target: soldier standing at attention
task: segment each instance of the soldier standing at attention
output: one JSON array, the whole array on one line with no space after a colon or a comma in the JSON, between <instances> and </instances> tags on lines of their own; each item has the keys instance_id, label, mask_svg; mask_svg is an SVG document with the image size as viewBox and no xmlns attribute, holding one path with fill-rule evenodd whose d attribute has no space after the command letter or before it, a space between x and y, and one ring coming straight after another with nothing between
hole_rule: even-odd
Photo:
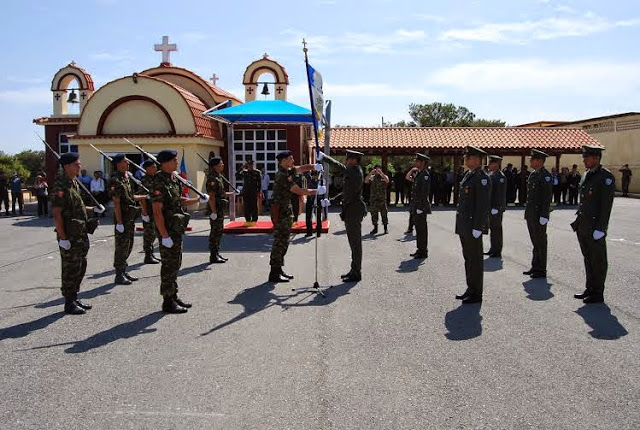
<instances>
[{"instance_id":1,"label":"soldier standing at attention","mask_svg":"<svg viewBox=\"0 0 640 430\"><path fill-rule=\"evenodd\" d=\"M155 176L152 193L152 200L153 212L158 236L161 238L160 252L161 258L161 279L160 292L163 297L162 311L168 313L185 313L192 305L181 300L178 296L177 276L182 262L182 237L191 217L183 209L183 207L200 203L206 204L209 200L208 195L203 198L194 198L182 197L180 183L173 177L178 165L176 150L162 150L156 158L161 167L159 172Z\"/></svg>"},{"instance_id":2,"label":"soldier standing at attention","mask_svg":"<svg viewBox=\"0 0 640 430\"><path fill-rule=\"evenodd\" d=\"M581 180L581 176L577 169L578 166L575 163L572 167L572 171L570 172L568 181L569 185L569 205L578 205L578 199L579 185Z\"/></svg>"},{"instance_id":3,"label":"soldier standing at attention","mask_svg":"<svg viewBox=\"0 0 640 430\"><path fill-rule=\"evenodd\" d=\"M344 179L341 217L344 221L351 252L352 261L350 271L342 277L343 282L357 282L361 280L362 248L361 226L362 220L367 212L366 206L362 197L363 179L363 173L360 163L363 154L356 151L346 150L346 166L320 151L318 161L326 160L330 165L339 169L344 173Z\"/></svg>"},{"instance_id":4,"label":"soldier standing at attention","mask_svg":"<svg viewBox=\"0 0 640 430\"><path fill-rule=\"evenodd\" d=\"M284 151L277 154L278 170L275 175L273 189L273 196L270 213L274 228L273 233L274 239L270 256L270 264L271 268L268 280L270 282L287 282L294 277L283 272L284 258L288 248L291 228L293 221L293 211L291 201L292 194L299 196L313 196L317 193L321 195L326 194L326 189L323 185L315 189L302 189L294 181L297 174L313 170L322 171L322 164L298 166L294 166L294 159L291 151Z\"/></svg>"},{"instance_id":5,"label":"soldier standing at attention","mask_svg":"<svg viewBox=\"0 0 640 430\"><path fill-rule=\"evenodd\" d=\"M531 268L527 271L523 272L524 275L528 275L532 278L546 278L547 260L547 224L549 220L553 183L551 174L544 168L544 163L548 155L541 151L532 148L530 164L534 171L530 173L527 182L527 195L526 206L524 215L533 247L533 254Z\"/></svg>"},{"instance_id":6,"label":"soldier standing at attention","mask_svg":"<svg viewBox=\"0 0 640 430\"><path fill-rule=\"evenodd\" d=\"M219 249L224 227L224 218L225 194L224 183L221 175L224 169L224 163L220 157L215 156L209 159L209 171L206 182L206 189L209 196L208 206L210 213L210 229L209 242L210 256L209 263L214 264L224 263L228 260L219 254Z\"/></svg>"},{"instance_id":7,"label":"soldier standing at attention","mask_svg":"<svg viewBox=\"0 0 640 430\"><path fill-rule=\"evenodd\" d=\"M243 186L242 190L244 214L246 222L245 226L254 226L258 220L258 198L261 197L261 191L262 179L260 171L254 168L254 160L247 160L245 167L237 176L241 178L243 182Z\"/></svg>"},{"instance_id":8,"label":"soldier standing at attention","mask_svg":"<svg viewBox=\"0 0 640 430\"><path fill-rule=\"evenodd\" d=\"M583 293L573 295L577 299L582 299L584 303L599 303L604 301L603 295L608 266L606 243L606 235L615 193L615 179L613 174L601 165L601 158L604 148L591 146L583 146L583 161L587 171L585 178L580 187L580 205L578 209L576 219L571 225L577 236L584 260L586 275L586 288Z\"/></svg>"},{"instance_id":9,"label":"soldier standing at attention","mask_svg":"<svg viewBox=\"0 0 640 430\"><path fill-rule=\"evenodd\" d=\"M412 177L413 183L412 187L411 210L411 215L416 229L417 251L410 255L416 259L424 259L428 257L428 237L427 214L431 214L430 194L431 178L427 168L427 164L430 159L427 155L417 153L415 159L414 175Z\"/></svg>"},{"instance_id":10,"label":"soldier standing at attention","mask_svg":"<svg viewBox=\"0 0 640 430\"><path fill-rule=\"evenodd\" d=\"M61 155L59 161L63 171L56 179L51 195L51 199L53 215L61 258L61 295L65 298L64 313L78 315L93 307L82 302L76 298L87 267L87 256L90 245L87 226L88 219L86 210L92 210L98 213L104 212L104 208L93 207L85 207L76 178L81 168L81 164L77 153L70 152ZM92 220L97 228L97 219Z\"/></svg>"},{"instance_id":11,"label":"soldier standing at attention","mask_svg":"<svg viewBox=\"0 0 640 430\"><path fill-rule=\"evenodd\" d=\"M503 245L503 231L502 226L503 214L506 208L507 194L507 179L504 173L500 169L501 157L494 155L488 155L491 184L489 225L490 233L490 250L485 254L492 258L501 258L501 253Z\"/></svg>"},{"instance_id":12,"label":"soldier standing at attention","mask_svg":"<svg viewBox=\"0 0 640 430\"><path fill-rule=\"evenodd\" d=\"M135 231L135 221L139 214L139 209L136 205L136 202L141 202L142 208L142 215L148 216L146 203L147 195L134 195L129 177L129 163L124 154L118 154L111 158L113 165L116 170L109 180L109 194L113 201L114 206L115 243L114 256L114 267L116 271L116 275L114 281L116 285L129 285L138 279L125 272L128 266L127 260L132 250Z\"/></svg>"},{"instance_id":13,"label":"soldier standing at attention","mask_svg":"<svg viewBox=\"0 0 640 430\"><path fill-rule=\"evenodd\" d=\"M369 208L373 225L373 230L369 233L373 235L378 233L378 213L380 213L382 218L382 222L384 229L384 233L388 234L388 212L386 198L387 194L386 189L389 182L389 178L381 169L381 165L376 165L367 176L364 180L364 184L370 184Z\"/></svg>"},{"instance_id":14,"label":"soldier standing at attention","mask_svg":"<svg viewBox=\"0 0 640 430\"><path fill-rule=\"evenodd\" d=\"M630 169L628 164L625 164L619 171L622 175L622 195L623 197L627 197L628 195L632 172Z\"/></svg>"},{"instance_id":15,"label":"soldier standing at attention","mask_svg":"<svg viewBox=\"0 0 640 430\"><path fill-rule=\"evenodd\" d=\"M155 226L152 211L146 206L146 212L148 213L142 215L143 227L143 247L145 254L144 264L159 264L160 262L153 253L154 245L156 238ZM145 170L145 174L141 179L142 184L150 191L153 187L153 182L158 170L156 164L153 160L147 159L141 165Z\"/></svg>"},{"instance_id":16,"label":"soldier standing at attention","mask_svg":"<svg viewBox=\"0 0 640 430\"><path fill-rule=\"evenodd\" d=\"M465 164L468 170L460 184L458 204L456 215L456 222L455 233L459 235L465 264L465 268L467 289L462 295L456 295L456 299L461 300L463 304L477 303L482 301L484 268L483 263L483 251L482 234L489 210L490 200L490 193L489 178L482 168L482 159L487 153L469 145L465 152Z\"/></svg>"}]
</instances>

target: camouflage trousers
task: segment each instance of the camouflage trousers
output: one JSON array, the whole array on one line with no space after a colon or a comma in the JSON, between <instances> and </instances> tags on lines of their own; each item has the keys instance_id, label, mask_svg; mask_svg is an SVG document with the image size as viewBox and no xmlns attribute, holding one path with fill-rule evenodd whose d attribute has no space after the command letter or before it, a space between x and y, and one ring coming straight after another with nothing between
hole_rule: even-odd
<instances>
[{"instance_id":1,"label":"camouflage trousers","mask_svg":"<svg viewBox=\"0 0 640 430\"><path fill-rule=\"evenodd\" d=\"M124 270L127 266L127 260L131 253L133 245L135 230L135 222L133 221L124 224L124 232L120 233L114 228L115 238L114 261L114 268L117 270Z\"/></svg>"},{"instance_id":2,"label":"camouflage trousers","mask_svg":"<svg viewBox=\"0 0 640 430\"><path fill-rule=\"evenodd\" d=\"M280 267L284 266L284 257L288 249L292 222L291 217L277 223L274 227L273 235L274 239L270 257L270 266L275 267Z\"/></svg>"},{"instance_id":3,"label":"camouflage trousers","mask_svg":"<svg viewBox=\"0 0 640 430\"><path fill-rule=\"evenodd\" d=\"M388 224L388 212L387 207L385 201L382 202L371 202L369 208L371 216L372 223L375 227L378 223L380 213L381 214L383 226Z\"/></svg>"},{"instance_id":4,"label":"camouflage trousers","mask_svg":"<svg viewBox=\"0 0 640 430\"><path fill-rule=\"evenodd\" d=\"M143 221L143 249L145 254L153 252L154 247L154 243L156 239L155 225L153 219L148 223Z\"/></svg>"},{"instance_id":5,"label":"camouflage trousers","mask_svg":"<svg viewBox=\"0 0 640 430\"><path fill-rule=\"evenodd\" d=\"M87 234L78 238L69 239L71 243L71 247L68 251L59 247L61 258L61 288L62 296L68 299L75 299L80 288L80 285L86 272L87 264L87 256L90 246Z\"/></svg>"},{"instance_id":6,"label":"camouflage trousers","mask_svg":"<svg viewBox=\"0 0 640 430\"><path fill-rule=\"evenodd\" d=\"M172 296L178 292L177 278L182 262L182 235L174 234L169 235L173 241L173 245L170 249L160 245L161 267L161 277L160 292L163 297L168 297Z\"/></svg>"},{"instance_id":7,"label":"camouflage trousers","mask_svg":"<svg viewBox=\"0 0 640 430\"><path fill-rule=\"evenodd\" d=\"M210 219L209 218L210 224L209 247L210 251L215 251L219 250L221 239L223 234L224 220L223 216L219 216L215 221Z\"/></svg>"}]
</instances>

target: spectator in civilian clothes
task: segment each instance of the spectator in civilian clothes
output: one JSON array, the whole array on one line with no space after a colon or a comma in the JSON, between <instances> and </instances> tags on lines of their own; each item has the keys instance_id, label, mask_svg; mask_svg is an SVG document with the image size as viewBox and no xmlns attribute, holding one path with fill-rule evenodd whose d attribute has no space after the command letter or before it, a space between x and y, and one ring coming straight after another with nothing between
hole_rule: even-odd
<instances>
[{"instance_id":1,"label":"spectator in civilian clothes","mask_svg":"<svg viewBox=\"0 0 640 430\"><path fill-rule=\"evenodd\" d=\"M36 193L38 213L38 217L44 216L48 216L48 184L46 180L46 176L43 172L37 175L36 182Z\"/></svg>"},{"instance_id":2,"label":"spectator in civilian clothes","mask_svg":"<svg viewBox=\"0 0 640 430\"><path fill-rule=\"evenodd\" d=\"M96 199L100 203L104 205L108 202L108 196L105 189L105 182L102 176L102 171L94 171L94 179L90 183L89 188L92 194ZM105 211L104 210L100 216L105 217ZM97 217L99 213L94 213L95 217Z\"/></svg>"},{"instance_id":3,"label":"spectator in civilian clothes","mask_svg":"<svg viewBox=\"0 0 640 430\"><path fill-rule=\"evenodd\" d=\"M22 180L15 171L10 179L10 186L12 198L12 215L16 216L15 206L17 201L19 208L19 214L23 216L23 207L22 184Z\"/></svg>"}]
</instances>

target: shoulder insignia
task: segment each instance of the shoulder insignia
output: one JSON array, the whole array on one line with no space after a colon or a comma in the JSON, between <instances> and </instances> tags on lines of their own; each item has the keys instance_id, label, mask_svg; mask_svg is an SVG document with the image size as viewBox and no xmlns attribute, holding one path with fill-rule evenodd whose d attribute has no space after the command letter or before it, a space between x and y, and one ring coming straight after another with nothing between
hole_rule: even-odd
<instances>
[{"instance_id":1,"label":"shoulder insignia","mask_svg":"<svg viewBox=\"0 0 640 430\"><path fill-rule=\"evenodd\" d=\"M488 180L486 179L481 179L481 183L484 187L485 186L488 184Z\"/></svg>"},{"instance_id":2,"label":"shoulder insignia","mask_svg":"<svg viewBox=\"0 0 640 430\"><path fill-rule=\"evenodd\" d=\"M428 180L429 178L428 174L427 176L426 174L424 177L425 180Z\"/></svg>"},{"instance_id":3,"label":"shoulder insignia","mask_svg":"<svg viewBox=\"0 0 640 430\"><path fill-rule=\"evenodd\" d=\"M500 183L504 183L505 181L504 177L503 179L502 177L500 180Z\"/></svg>"},{"instance_id":4,"label":"shoulder insignia","mask_svg":"<svg viewBox=\"0 0 640 430\"><path fill-rule=\"evenodd\" d=\"M546 176L545 179L546 182L550 182L551 178L550 176Z\"/></svg>"},{"instance_id":5,"label":"shoulder insignia","mask_svg":"<svg viewBox=\"0 0 640 430\"><path fill-rule=\"evenodd\" d=\"M613 179L609 178L608 177L605 181L606 185L609 186L613 183Z\"/></svg>"},{"instance_id":6,"label":"shoulder insignia","mask_svg":"<svg viewBox=\"0 0 640 430\"><path fill-rule=\"evenodd\" d=\"M64 195L64 191L60 190L56 193L57 197L62 198Z\"/></svg>"},{"instance_id":7,"label":"shoulder insignia","mask_svg":"<svg viewBox=\"0 0 640 430\"><path fill-rule=\"evenodd\" d=\"M153 194L157 196L162 194L161 191L157 190L155 190Z\"/></svg>"}]
</instances>

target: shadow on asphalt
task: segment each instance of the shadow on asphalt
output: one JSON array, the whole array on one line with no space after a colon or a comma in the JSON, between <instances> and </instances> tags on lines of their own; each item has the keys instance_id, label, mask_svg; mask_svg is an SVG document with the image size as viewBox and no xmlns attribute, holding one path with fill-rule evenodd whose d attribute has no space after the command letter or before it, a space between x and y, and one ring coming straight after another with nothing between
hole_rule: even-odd
<instances>
[{"instance_id":1,"label":"shadow on asphalt","mask_svg":"<svg viewBox=\"0 0 640 430\"><path fill-rule=\"evenodd\" d=\"M225 253L242 252L264 252L270 250L273 240L273 236L269 234L241 234L237 235L223 235L221 240L220 251L223 255ZM183 243L183 253L209 253L209 238L207 234L203 236L185 236Z\"/></svg>"},{"instance_id":2,"label":"shadow on asphalt","mask_svg":"<svg viewBox=\"0 0 640 430\"><path fill-rule=\"evenodd\" d=\"M109 269L109 270L102 272L93 274L89 276L86 277L89 279L99 279L104 278L110 276L114 276L115 278L115 269ZM142 262L127 266L127 271L129 271L137 269L144 265L145 264Z\"/></svg>"},{"instance_id":3,"label":"shadow on asphalt","mask_svg":"<svg viewBox=\"0 0 640 430\"><path fill-rule=\"evenodd\" d=\"M36 320L6 328L0 329L0 341L7 339L13 339L25 337L35 331L43 329L57 321L65 315L64 312L58 312L43 317Z\"/></svg>"},{"instance_id":4,"label":"shadow on asphalt","mask_svg":"<svg viewBox=\"0 0 640 430\"><path fill-rule=\"evenodd\" d=\"M91 290L81 291L78 294L78 298L82 300L88 299L92 299L103 295L110 294L110 290L111 290L117 286L114 282L95 288ZM66 302L63 296L58 298L54 299L47 302L34 304L34 307L38 309L44 309L49 308L55 306L62 305Z\"/></svg>"},{"instance_id":5,"label":"shadow on asphalt","mask_svg":"<svg viewBox=\"0 0 640 430\"><path fill-rule=\"evenodd\" d=\"M503 262L501 258L486 258L484 261L484 271L487 272L493 272L498 271L503 269Z\"/></svg>"},{"instance_id":6,"label":"shadow on asphalt","mask_svg":"<svg viewBox=\"0 0 640 430\"><path fill-rule=\"evenodd\" d=\"M447 339L456 341L469 340L481 336L482 332L482 317L480 313L482 302L477 304L461 305L457 308L448 312L445 316L445 326L448 331L445 335Z\"/></svg>"},{"instance_id":7,"label":"shadow on asphalt","mask_svg":"<svg viewBox=\"0 0 640 430\"><path fill-rule=\"evenodd\" d=\"M528 294L527 298L533 301L545 301L550 299L554 297L554 295L551 291L551 287L553 284L549 283L546 278L535 278L524 282L522 284L526 293Z\"/></svg>"},{"instance_id":8,"label":"shadow on asphalt","mask_svg":"<svg viewBox=\"0 0 640 430\"><path fill-rule=\"evenodd\" d=\"M346 235L347 233L346 229L338 231L337 231L331 234L338 236L342 235Z\"/></svg>"},{"instance_id":9,"label":"shadow on asphalt","mask_svg":"<svg viewBox=\"0 0 640 430\"><path fill-rule=\"evenodd\" d=\"M412 258L401 262L396 272L401 273L407 273L414 272L418 270L420 266L424 265L426 259L418 259Z\"/></svg>"},{"instance_id":10,"label":"shadow on asphalt","mask_svg":"<svg viewBox=\"0 0 640 430\"><path fill-rule=\"evenodd\" d=\"M604 303L594 304L585 305L577 310L575 312L583 318L586 324L593 329L588 333L594 338L604 340L616 340L629 334L625 327L621 325L616 316L612 315L610 307Z\"/></svg>"}]
</instances>

